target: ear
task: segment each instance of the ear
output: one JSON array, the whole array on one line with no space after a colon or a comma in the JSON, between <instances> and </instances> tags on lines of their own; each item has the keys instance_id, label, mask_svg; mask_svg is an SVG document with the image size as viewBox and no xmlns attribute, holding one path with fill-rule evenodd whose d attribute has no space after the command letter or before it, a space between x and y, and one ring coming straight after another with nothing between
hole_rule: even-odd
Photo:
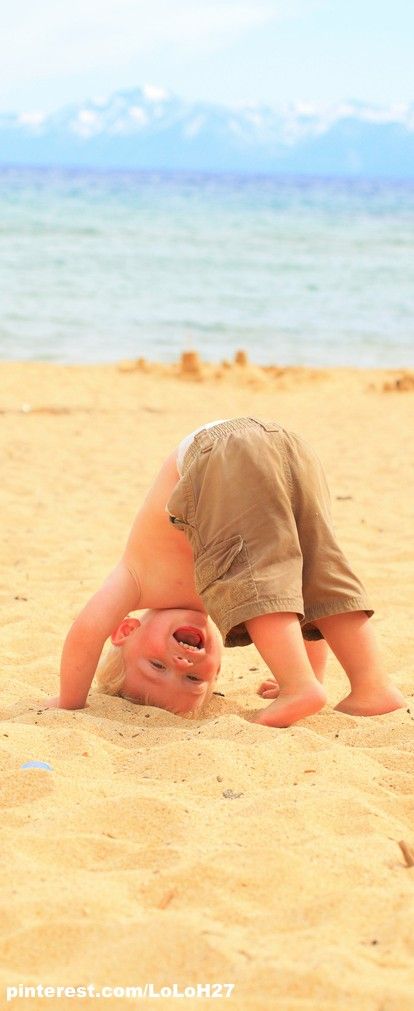
<instances>
[{"instance_id":1,"label":"ear","mask_svg":"<svg viewBox=\"0 0 414 1011\"><path fill-rule=\"evenodd\" d=\"M111 643L116 646L121 646L132 632L134 632L142 623L136 618L126 617L115 630L111 633Z\"/></svg>"}]
</instances>

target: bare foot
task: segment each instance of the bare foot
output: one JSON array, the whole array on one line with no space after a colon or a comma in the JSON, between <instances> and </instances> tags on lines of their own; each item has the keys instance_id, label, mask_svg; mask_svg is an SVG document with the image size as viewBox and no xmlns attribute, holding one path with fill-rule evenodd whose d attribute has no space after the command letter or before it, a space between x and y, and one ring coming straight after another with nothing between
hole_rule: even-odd
<instances>
[{"instance_id":1,"label":"bare foot","mask_svg":"<svg viewBox=\"0 0 414 1011\"><path fill-rule=\"evenodd\" d=\"M261 724L280 728L287 727L299 720L315 713L321 709L326 701L326 693L322 685L315 681L296 693L280 691L277 700L264 709L259 710L253 717L253 721Z\"/></svg>"},{"instance_id":2,"label":"bare foot","mask_svg":"<svg viewBox=\"0 0 414 1011\"><path fill-rule=\"evenodd\" d=\"M276 682L274 678L268 678L266 681L262 682L257 690L257 694L264 698L277 698L280 692L280 688L278 683Z\"/></svg>"},{"instance_id":3,"label":"bare foot","mask_svg":"<svg viewBox=\"0 0 414 1011\"><path fill-rule=\"evenodd\" d=\"M393 685L389 685L377 690L369 696L363 696L352 692L335 707L336 711L356 716L370 716L381 715L392 712L398 709L407 707L407 703L402 694L397 687Z\"/></svg>"}]
</instances>

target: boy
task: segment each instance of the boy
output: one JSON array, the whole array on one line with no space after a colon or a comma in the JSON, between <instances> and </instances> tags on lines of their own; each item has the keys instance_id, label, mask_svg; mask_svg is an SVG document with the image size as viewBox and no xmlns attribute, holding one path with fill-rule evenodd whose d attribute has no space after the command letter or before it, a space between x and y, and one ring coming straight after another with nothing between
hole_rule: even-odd
<instances>
[{"instance_id":1,"label":"boy","mask_svg":"<svg viewBox=\"0 0 414 1011\"><path fill-rule=\"evenodd\" d=\"M255 715L256 722L282 728L321 709L327 698L321 681L327 642L342 665L351 683L351 692L336 708L353 715L374 715L392 711L405 705L401 692L391 684L382 667L369 617L373 614L364 591L337 544L331 525L328 488L320 463L307 444L278 424L250 418L238 418L206 425L186 438L164 463L135 520L122 559L78 617L66 638L62 656L60 697L48 704L72 709L84 706L105 640L111 636L119 669L109 690L183 714L199 710L212 691L220 661L220 645L211 617L221 632L225 646L244 645L253 641L273 675L258 691L272 702ZM139 608L149 609L141 620L124 616Z\"/></svg>"}]
</instances>

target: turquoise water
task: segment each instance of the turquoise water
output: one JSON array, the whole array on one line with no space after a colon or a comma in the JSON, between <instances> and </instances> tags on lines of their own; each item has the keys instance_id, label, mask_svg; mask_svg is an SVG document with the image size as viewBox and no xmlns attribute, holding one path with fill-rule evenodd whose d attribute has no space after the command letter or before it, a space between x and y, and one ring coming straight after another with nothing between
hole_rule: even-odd
<instances>
[{"instance_id":1,"label":"turquoise water","mask_svg":"<svg viewBox=\"0 0 414 1011\"><path fill-rule=\"evenodd\" d=\"M205 360L218 361L241 348L257 363L382 366L397 367L414 364L414 184L175 175L148 173L98 173L9 170L0 171L0 358L78 363L111 361L141 356L160 361L175 361L183 350L196 349Z\"/></svg>"}]
</instances>

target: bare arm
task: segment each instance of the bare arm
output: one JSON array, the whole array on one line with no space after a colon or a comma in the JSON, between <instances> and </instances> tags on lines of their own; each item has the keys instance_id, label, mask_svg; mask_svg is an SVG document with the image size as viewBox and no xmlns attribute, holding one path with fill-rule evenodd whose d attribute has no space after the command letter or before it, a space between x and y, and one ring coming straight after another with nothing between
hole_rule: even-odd
<instances>
[{"instance_id":1,"label":"bare arm","mask_svg":"<svg viewBox=\"0 0 414 1011\"><path fill-rule=\"evenodd\" d=\"M101 587L88 602L74 622L67 636L62 653L60 675L60 698L55 704L62 708L71 709L83 708L106 640L128 612L140 607L138 586L122 559L105 581Z\"/></svg>"},{"instance_id":2,"label":"bare arm","mask_svg":"<svg viewBox=\"0 0 414 1011\"><path fill-rule=\"evenodd\" d=\"M165 504L178 478L175 461L175 452L165 462L154 482L134 522L123 557L94 596L89 601L74 622L67 636L62 652L60 682L60 697L47 702L47 706L56 706L69 709L83 708L106 640L124 618L129 611L154 605L149 603L146 589L141 593L141 572L148 579L147 566L154 550L161 556L165 550L165 529L171 535L165 511ZM160 592L157 583L157 599ZM165 606L161 595L161 606Z\"/></svg>"}]
</instances>

